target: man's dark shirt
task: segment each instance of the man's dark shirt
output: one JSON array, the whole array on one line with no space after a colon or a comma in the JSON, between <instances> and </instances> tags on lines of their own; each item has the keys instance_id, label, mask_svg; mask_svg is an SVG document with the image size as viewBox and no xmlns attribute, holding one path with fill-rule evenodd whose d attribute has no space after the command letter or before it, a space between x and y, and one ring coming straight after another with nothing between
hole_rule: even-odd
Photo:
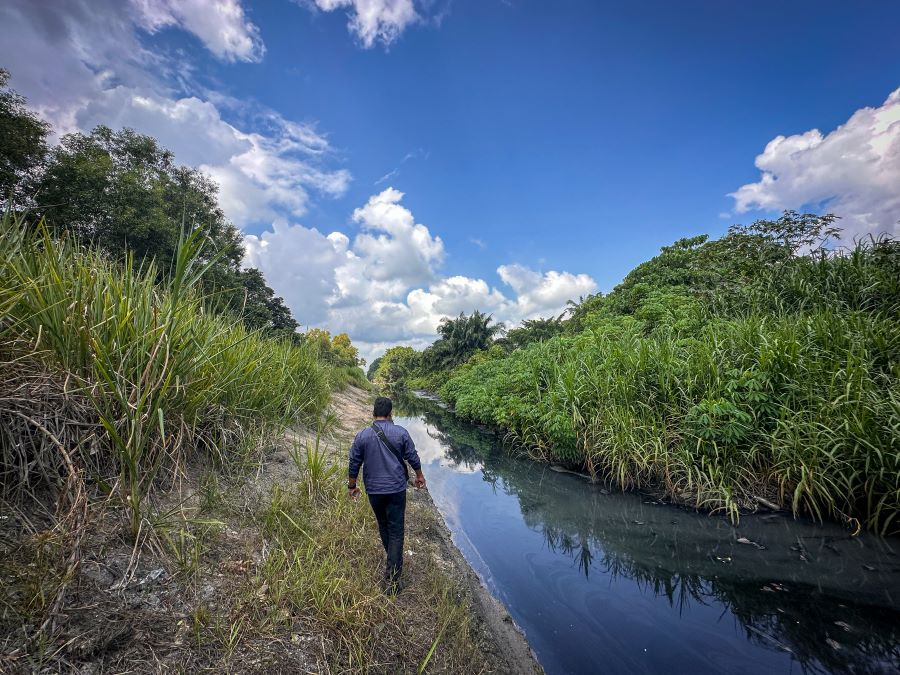
<instances>
[{"instance_id":1,"label":"man's dark shirt","mask_svg":"<svg viewBox=\"0 0 900 675\"><path fill-rule=\"evenodd\" d=\"M367 427L357 434L350 449L349 458L349 477L354 479L358 476L361 465L367 494L386 494L404 491L407 486L406 471L396 456L378 437L374 429ZM386 420L379 420L375 422L382 430L389 441L402 455L415 471L421 470L421 463L410 435L404 428Z\"/></svg>"}]
</instances>

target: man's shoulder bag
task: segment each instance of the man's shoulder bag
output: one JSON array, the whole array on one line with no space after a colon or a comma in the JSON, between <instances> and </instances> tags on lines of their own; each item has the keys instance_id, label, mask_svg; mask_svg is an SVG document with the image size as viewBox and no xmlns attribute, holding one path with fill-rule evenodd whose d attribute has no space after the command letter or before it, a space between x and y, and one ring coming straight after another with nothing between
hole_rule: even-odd
<instances>
[{"instance_id":1,"label":"man's shoulder bag","mask_svg":"<svg viewBox=\"0 0 900 675\"><path fill-rule=\"evenodd\" d=\"M409 481L409 469L406 462L404 460L401 452L389 441L384 432L374 421L371 426L378 437L391 452L404 468L407 482Z\"/></svg>"}]
</instances>

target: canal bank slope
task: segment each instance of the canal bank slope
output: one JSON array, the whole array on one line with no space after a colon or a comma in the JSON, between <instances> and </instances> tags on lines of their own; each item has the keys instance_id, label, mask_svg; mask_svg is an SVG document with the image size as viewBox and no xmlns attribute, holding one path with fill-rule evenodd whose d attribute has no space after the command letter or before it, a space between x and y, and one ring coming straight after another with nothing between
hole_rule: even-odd
<instances>
[{"instance_id":1,"label":"canal bank slope","mask_svg":"<svg viewBox=\"0 0 900 675\"><path fill-rule=\"evenodd\" d=\"M404 570L408 583L407 587L398 597L397 602L402 611L414 613L419 611L415 587L423 583L421 576L427 564L426 560L436 565L449 584L461 594L459 599L471 614L473 634L491 672L523 674L543 673L524 636L500 602L490 594L452 541L451 534L427 490L410 490L406 523L406 543ZM345 440L334 448L334 460L342 470L346 469L346 450L355 433L372 422L371 395L357 389L350 388L335 394L333 399L334 411L339 420L340 430L337 436ZM375 525L372 519L371 537L377 538ZM311 431L301 432L302 437L310 439Z\"/></svg>"},{"instance_id":2,"label":"canal bank slope","mask_svg":"<svg viewBox=\"0 0 900 675\"><path fill-rule=\"evenodd\" d=\"M32 531L42 525L41 514L0 509L0 643L0 673L54 672L409 673L541 673L522 635L486 591L451 542L448 531L427 492L411 492L405 552L407 587L394 598L386 598L378 587L385 560L372 513L364 499L354 503L345 495L347 450L354 434L371 420L371 393L351 386L334 393L324 429L300 429L271 438L264 448L248 453L244 464L227 469L212 462L187 464L170 490L155 492L152 514L135 540L124 528L120 510L96 507L81 541L78 557L61 586L52 554L59 543ZM50 598L53 607L36 605Z\"/></svg>"}]
</instances>

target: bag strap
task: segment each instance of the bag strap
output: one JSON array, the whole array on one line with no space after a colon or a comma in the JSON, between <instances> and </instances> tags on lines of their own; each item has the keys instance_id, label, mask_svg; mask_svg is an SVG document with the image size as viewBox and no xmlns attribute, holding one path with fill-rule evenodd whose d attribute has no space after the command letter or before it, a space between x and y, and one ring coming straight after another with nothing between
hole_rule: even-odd
<instances>
[{"instance_id":1,"label":"bag strap","mask_svg":"<svg viewBox=\"0 0 900 675\"><path fill-rule=\"evenodd\" d=\"M371 426L379 438L391 452L400 463L404 469L407 481L409 480L409 470L399 450L389 441L384 432L374 421Z\"/></svg>"}]
</instances>

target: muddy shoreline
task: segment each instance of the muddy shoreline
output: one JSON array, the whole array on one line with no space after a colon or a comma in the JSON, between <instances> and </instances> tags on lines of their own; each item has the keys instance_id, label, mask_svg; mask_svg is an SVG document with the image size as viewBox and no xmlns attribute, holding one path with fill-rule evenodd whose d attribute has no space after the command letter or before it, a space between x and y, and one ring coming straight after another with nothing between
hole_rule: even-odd
<instances>
[{"instance_id":1,"label":"muddy shoreline","mask_svg":"<svg viewBox=\"0 0 900 675\"><path fill-rule=\"evenodd\" d=\"M435 528L429 528L428 533L437 545L441 559L451 566L444 570L469 592L472 610L488 637L487 641L493 650L499 673L530 674L543 672L528 644L524 634L506 610L502 603L489 592L452 540L452 536L431 496L426 491L412 495L412 502L421 508L433 511L437 522Z\"/></svg>"}]
</instances>

